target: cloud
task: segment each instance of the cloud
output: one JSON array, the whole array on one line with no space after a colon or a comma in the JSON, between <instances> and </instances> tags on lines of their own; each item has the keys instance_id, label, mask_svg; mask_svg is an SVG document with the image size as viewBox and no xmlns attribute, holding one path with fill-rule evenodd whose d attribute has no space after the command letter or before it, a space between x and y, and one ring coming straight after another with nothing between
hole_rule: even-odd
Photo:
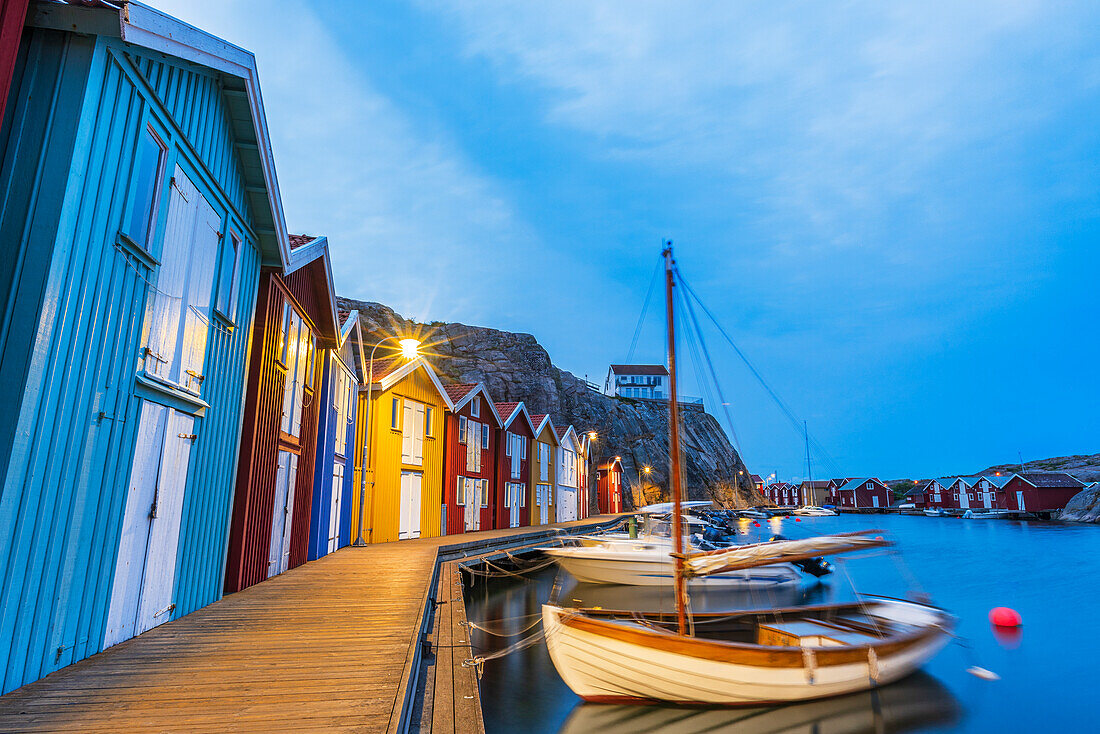
<instances>
[{"instance_id":1,"label":"cloud","mask_svg":"<svg viewBox=\"0 0 1100 734\"><path fill-rule=\"evenodd\" d=\"M472 281L502 288L503 293L518 286L506 265L510 258L530 254L530 262L538 262L542 248L537 234L518 217L505 190L470 161L440 127L410 115L384 95L316 17L310 3L293 0L278 3L278 12L261 0L227 3L216 0L159 0L158 8L252 51L256 55L288 223L292 231L327 235L332 245L336 282L341 294L384 302L411 317L439 319L486 317L487 304L468 298ZM510 255L494 258L473 256L487 246Z\"/></svg>"}]
</instances>

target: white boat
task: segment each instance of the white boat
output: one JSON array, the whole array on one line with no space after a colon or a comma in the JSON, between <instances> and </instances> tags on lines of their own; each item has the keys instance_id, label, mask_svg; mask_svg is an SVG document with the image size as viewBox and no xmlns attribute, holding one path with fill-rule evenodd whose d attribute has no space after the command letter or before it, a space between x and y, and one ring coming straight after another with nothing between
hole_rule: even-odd
<instances>
[{"instance_id":1,"label":"white boat","mask_svg":"<svg viewBox=\"0 0 1100 734\"><path fill-rule=\"evenodd\" d=\"M756 519L768 519L771 515L768 513L760 510L752 509L742 510L736 512L740 517Z\"/></svg>"},{"instance_id":2,"label":"white boat","mask_svg":"<svg viewBox=\"0 0 1100 734\"><path fill-rule=\"evenodd\" d=\"M550 604L543 605L543 621L549 653L560 676L573 692L587 702L610 703L664 702L731 706L801 701L861 691L898 680L917 670L949 642L954 619L935 607L902 600L869 598L859 603L693 616L694 635L679 635L673 617L636 619L630 612L567 609Z\"/></svg>"},{"instance_id":3,"label":"white boat","mask_svg":"<svg viewBox=\"0 0 1100 734\"><path fill-rule=\"evenodd\" d=\"M675 348L674 287L678 277L670 244L664 248L668 347L671 498L673 502L671 544L641 541L636 549L625 543L608 543L601 547L560 548L549 551L568 569L570 562L584 580L609 570L621 577L657 577L674 588L676 614L648 614L638 609L620 611L547 603L542 606L543 629L550 656L562 680L584 701L600 703L664 702L677 704L746 705L794 702L864 691L903 678L917 669L948 643L955 620L944 611L924 603L876 597L843 604L695 614L690 611L688 587L707 578L762 572L822 556L885 547L890 542L868 531L794 540L781 540L702 551L686 549L681 525L682 471Z\"/></svg>"},{"instance_id":4,"label":"white boat","mask_svg":"<svg viewBox=\"0 0 1100 734\"><path fill-rule=\"evenodd\" d=\"M946 515L943 509L939 508L926 508L923 512L924 515L932 517L941 517Z\"/></svg>"},{"instance_id":5,"label":"white boat","mask_svg":"<svg viewBox=\"0 0 1100 734\"><path fill-rule=\"evenodd\" d=\"M963 515L963 519L999 519L1012 516L1012 511L1003 509L969 509Z\"/></svg>"},{"instance_id":6,"label":"white boat","mask_svg":"<svg viewBox=\"0 0 1100 734\"><path fill-rule=\"evenodd\" d=\"M804 506L791 511L792 515L808 517L825 516L835 516L839 513L822 507L812 506Z\"/></svg>"},{"instance_id":7,"label":"white boat","mask_svg":"<svg viewBox=\"0 0 1100 734\"><path fill-rule=\"evenodd\" d=\"M608 542L598 543L595 538L586 538L581 546L542 549L544 553L556 560L560 566L578 580L586 583L640 586L672 586L675 575L675 563L672 556L673 544L670 538L648 537L630 540L614 539ZM730 586L774 587L789 584L798 584L801 580L801 571L789 562L755 568L736 570L693 579L691 583L692 588Z\"/></svg>"}]
</instances>

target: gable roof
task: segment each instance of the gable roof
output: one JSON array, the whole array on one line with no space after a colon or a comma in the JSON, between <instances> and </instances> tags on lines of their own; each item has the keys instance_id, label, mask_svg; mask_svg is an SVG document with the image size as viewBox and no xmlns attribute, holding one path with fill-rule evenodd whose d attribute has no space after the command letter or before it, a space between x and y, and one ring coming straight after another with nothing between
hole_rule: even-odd
<instances>
[{"instance_id":1,"label":"gable roof","mask_svg":"<svg viewBox=\"0 0 1100 734\"><path fill-rule=\"evenodd\" d=\"M376 387L382 391L388 390L403 379L418 369L423 369L443 400L446 407L453 410L453 405L447 393L438 376L425 357L420 356L412 360L406 361L402 358L396 356L374 361L374 385L366 386L366 389L372 390ZM380 361L382 371L380 376Z\"/></svg>"},{"instance_id":2,"label":"gable roof","mask_svg":"<svg viewBox=\"0 0 1100 734\"><path fill-rule=\"evenodd\" d=\"M554 440L555 444L559 444L555 427L549 415L550 414L537 414L531 416L532 423L535 427L534 432L536 439L543 430L545 425L548 423L551 429L550 433Z\"/></svg>"},{"instance_id":3,"label":"gable roof","mask_svg":"<svg viewBox=\"0 0 1100 734\"><path fill-rule=\"evenodd\" d=\"M567 435L572 434L573 437L572 442L573 446L579 448L580 440L578 434L571 424L563 428L559 427L554 428L559 441L559 445L564 444Z\"/></svg>"},{"instance_id":4,"label":"gable roof","mask_svg":"<svg viewBox=\"0 0 1100 734\"><path fill-rule=\"evenodd\" d=\"M489 412L495 420L497 427L501 427L503 423L494 403L490 397L484 382L473 383L447 384L445 388L451 403L451 411L457 411L473 400L476 395L481 394L484 398L489 407Z\"/></svg>"},{"instance_id":5,"label":"gable roof","mask_svg":"<svg viewBox=\"0 0 1100 734\"><path fill-rule=\"evenodd\" d=\"M274 159L259 83L255 57L252 53L165 13L137 2L87 2L83 0L62 0L61 2L32 4L28 17L28 24L57 30L118 38L127 43L201 65L222 74L225 103L229 109L246 193L256 225L257 243L267 265L286 266L290 259L291 250L275 168Z\"/></svg>"},{"instance_id":6,"label":"gable roof","mask_svg":"<svg viewBox=\"0 0 1100 734\"><path fill-rule=\"evenodd\" d=\"M353 311L339 310L337 317L337 322L339 326L337 352L342 350L348 339L354 333L356 337L353 342L353 348L358 357L358 361L349 367L356 373L360 382L365 382L367 378L362 372L362 367L365 363L365 355L363 351L363 342L358 310Z\"/></svg>"},{"instance_id":7,"label":"gable roof","mask_svg":"<svg viewBox=\"0 0 1100 734\"><path fill-rule=\"evenodd\" d=\"M311 280L316 281L319 274L323 279L323 300L328 312L325 324L317 324L323 330L330 330L335 337L340 335L339 310L336 304L335 287L327 237L307 235L289 235L291 255L283 270L283 275L289 275L298 271L307 266L312 266Z\"/></svg>"},{"instance_id":8,"label":"gable roof","mask_svg":"<svg viewBox=\"0 0 1100 734\"><path fill-rule=\"evenodd\" d=\"M502 427L506 428L512 424L516 418L522 415L533 435L537 432L532 418L523 402L503 402L494 404L495 408L502 421Z\"/></svg>"},{"instance_id":9,"label":"gable roof","mask_svg":"<svg viewBox=\"0 0 1100 734\"><path fill-rule=\"evenodd\" d=\"M598 470L603 471L608 471L613 469L617 464L619 471L623 470L622 462L620 457L615 457L608 460L598 466Z\"/></svg>"},{"instance_id":10,"label":"gable roof","mask_svg":"<svg viewBox=\"0 0 1100 734\"><path fill-rule=\"evenodd\" d=\"M866 482L872 482L884 486L880 480L872 477L863 477L861 478L853 478L848 480L838 491L853 491L857 489Z\"/></svg>"},{"instance_id":11,"label":"gable roof","mask_svg":"<svg viewBox=\"0 0 1100 734\"><path fill-rule=\"evenodd\" d=\"M668 376L668 372L666 367L662 365L638 365L612 364L609 368L618 375L651 375Z\"/></svg>"},{"instance_id":12,"label":"gable roof","mask_svg":"<svg viewBox=\"0 0 1100 734\"><path fill-rule=\"evenodd\" d=\"M1076 488L1085 487L1084 483L1068 474L1063 472L1034 472L1027 471L1016 474L1034 486L1039 487L1067 487Z\"/></svg>"}]
</instances>

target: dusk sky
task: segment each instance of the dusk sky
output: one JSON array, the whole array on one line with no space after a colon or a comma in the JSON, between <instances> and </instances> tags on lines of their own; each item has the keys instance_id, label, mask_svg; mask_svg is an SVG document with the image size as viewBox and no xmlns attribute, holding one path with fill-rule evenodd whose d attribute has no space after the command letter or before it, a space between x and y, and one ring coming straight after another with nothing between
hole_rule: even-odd
<instances>
[{"instance_id":1,"label":"dusk sky","mask_svg":"<svg viewBox=\"0 0 1100 734\"><path fill-rule=\"evenodd\" d=\"M1100 42L1100 5L1094 2L732 3L389 1L154 0L153 5L256 53L289 229L329 237L340 294L383 303L416 320L455 321L535 334L559 367L602 384L609 363L625 360L663 237L674 240L682 272L744 351L832 457L815 457L815 472L890 478L971 472L994 464L1100 450ZM706 334L749 468L786 479L805 475L803 440L714 330ZM661 309L652 307L635 359L663 362ZM690 363L682 371L684 393L701 394Z\"/></svg>"}]
</instances>

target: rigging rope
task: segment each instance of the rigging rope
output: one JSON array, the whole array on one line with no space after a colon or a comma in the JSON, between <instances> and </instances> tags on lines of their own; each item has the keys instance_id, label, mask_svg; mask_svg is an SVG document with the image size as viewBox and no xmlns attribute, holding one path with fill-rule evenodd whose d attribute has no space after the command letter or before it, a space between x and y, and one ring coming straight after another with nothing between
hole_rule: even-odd
<instances>
[{"instance_id":1,"label":"rigging rope","mask_svg":"<svg viewBox=\"0 0 1100 734\"><path fill-rule=\"evenodd\" d=\"M640 335L641 330L651 299L661 266L664 258L659 258L656 266L653 272L645 300L633 336L625 363L630 364L634 354Z\"/></svg>"}]
</instances>

